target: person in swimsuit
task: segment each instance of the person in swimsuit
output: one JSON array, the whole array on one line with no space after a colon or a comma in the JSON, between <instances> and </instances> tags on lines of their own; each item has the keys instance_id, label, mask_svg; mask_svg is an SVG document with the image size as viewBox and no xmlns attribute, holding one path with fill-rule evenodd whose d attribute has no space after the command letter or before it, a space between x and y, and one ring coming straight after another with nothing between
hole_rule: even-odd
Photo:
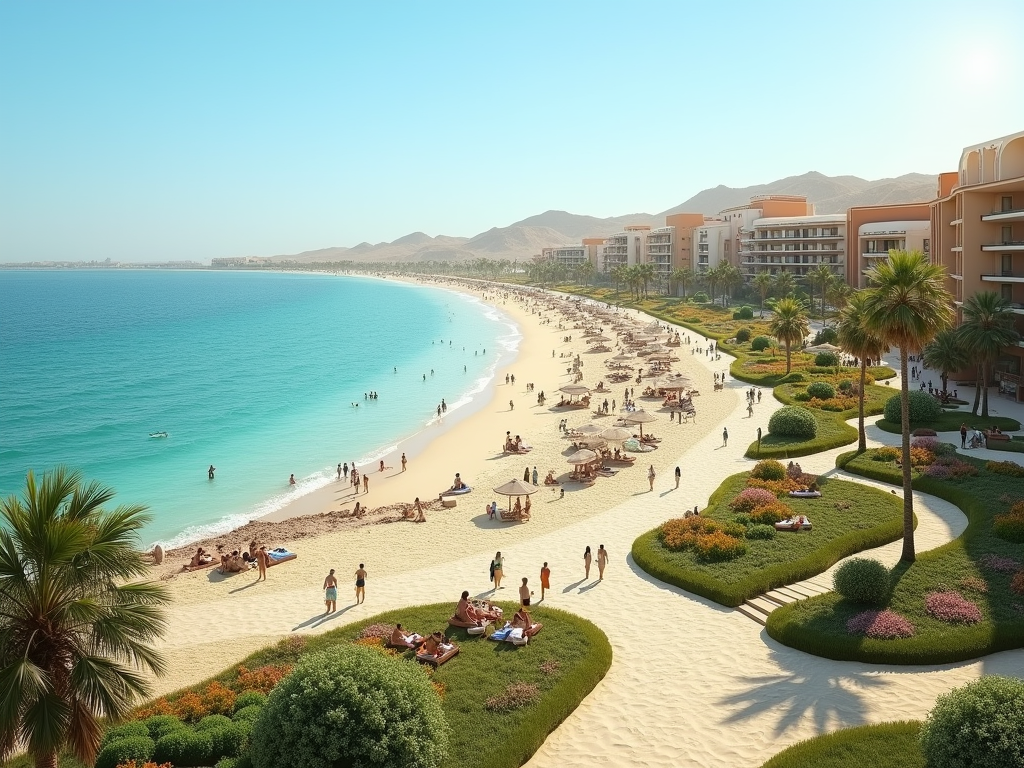
<instances>
[{"instance_id":1,"label":"person in swimsuit","mask_svg":"<svg viewBox=\"0 0 1024 768\"><path fill-rule=\"evenodd\" d=\"M491 563L491 568L494 585L495 590L501 588L501 580L503 576L503 559L500 551L498 551Z\"/></svg>"},{"instance_id":2,"label":"person in swimsuit","mask_svg":"<svg viewBox=\"0 0 1024 768\"><path fill-rule=\"evenodd\" d=\"M265 546L261 546L256 552L256 556L258 568L258 576L257 581L265 581L267 568L269 565L269 559L270 559Z\"/></svg>"},{"instance_id":3,"label":"person in swimsuit","mask_svg":"<svg viewBox=\"0 0 1024 768\"><path fill-rule=\"evenodd\" d=\"M360 562L359 568L355 573L355 585L356 605L361 604L365 599L365 582L367 575L367 573L364 568L364 564Z\"/></svg>"},{"instance_id":4,"label":"person in swimsuit","mask_svg":"<svg viewBox=\"0 0 1024 768\"><path fill-rule=\"evenodd\" d=\"M542 602L544 599L546 589L550 589L550 570L546 561L544 563L540 573L540 580L542 593L541 598Z\"/></svg>"},{"instance_id":5,"label":"person in swimsuit","mask_svg":"<svg viewBox=\"0 0 1024 768\"><path fill-rule=\"evenodd\" d=\"M294 477L294 474L291 474L289 480L289 484L292 485L296 485L296 481Z\"/></svg>"},{"instance_id":6,"label":"person in swimsuit","mask_svg":"<svg viewBox=\"0 0 1024 768\"><path fill-rule=\"evenodd\" d=\"M211 464L208 470L208 478L211 480L215 479L214 478L214 474L216 470L216 468Z\"/></svg>"},{"instance_id":7,"label":"person in swimsuit","mask_svg":"<svg viewBox=\"0 0 1024 768\"><path fill-rule=\"evenodd\" d=\"M587 545L585 551L583 558L585 566L585 578L589 579L589 575L592 561L591 547Z\"/></svg>"},{"instance_id":8,"label":"person in swimsuit","mask_svg":"<svg viewBox=\"0 0 1024 768\"><path fill-rule=\"evenodd\" d=\"M599 572L599 579L603 581L603 575L608 559L607 550L604 549L603 544L600 544L597 556Z\"/></svg>"},{"instance_id":9,"label":"person in swimsuit","mask_svg":"<svg viewBox=\"0 0 1024 768\"><path fill-rule=\"evenodd\" d=\"M530 606L532 593L528 586L528 581L527 577L523 577L521 586L519 589L520 599L522 606Z\"/></svg>"},{"instance_id":10,"label":"person in swimsuit","mask_svg":"<svg viewBox=\"0 0 1024 768\"><path fill-rule=\"evenodd\" d=\"M336 610L337 592L337 581L334 569L330 569L329 573L325 579L323 587L325 591L325 599L326 609L325 613L332 613Z\"/></svg>"},{"instance_id":11,"label":"person in swimsuit","mask_svg":"<svg viewBox=\"0 0 1024 768\"><path fill-rule=\"evenodd\" d=\"M406 472L407 459L405 454L404 451L401 458L402 472Z\"/></svg>"},{"instance_id":12,"label":"person in swimsuit","mask_svg":"<svg viewBox=\"0 0 1024 768\"><path fill-rule=\"evenodd\" d=\"M419 497L415 498L416 517L414 522L425 522L426 520L423 508L421 503Z\"/></svg>"},{"instance_id":13,"label":"person in swimsuit","mask_svg":"<svg viewBox=\"0 0 1024 768\"><path fill-rule=\"evenodd\" d=\"M391 645L399 646L406 645L412 646L417 644L423 638L416 633L406 634L403 629L401 624L398 623L392 633L390 640Z\"/></svg>"}]
</instances>

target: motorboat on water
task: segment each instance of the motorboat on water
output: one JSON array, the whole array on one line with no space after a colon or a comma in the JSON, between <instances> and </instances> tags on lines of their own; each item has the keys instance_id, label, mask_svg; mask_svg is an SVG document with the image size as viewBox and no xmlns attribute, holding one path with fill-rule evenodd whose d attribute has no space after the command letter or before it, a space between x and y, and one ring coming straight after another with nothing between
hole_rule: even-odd
<instances>
[{"instance_id":1,"label":"motorboat on water","mask_svg":"<svg viewBox=\"0 0 1024 768\"><path fill-rule=\"evenodd\" d=\"M149 438L167 438L169 434L165 431L160 431L156 432L149 433Z\"/></svg>"}]
</instances>

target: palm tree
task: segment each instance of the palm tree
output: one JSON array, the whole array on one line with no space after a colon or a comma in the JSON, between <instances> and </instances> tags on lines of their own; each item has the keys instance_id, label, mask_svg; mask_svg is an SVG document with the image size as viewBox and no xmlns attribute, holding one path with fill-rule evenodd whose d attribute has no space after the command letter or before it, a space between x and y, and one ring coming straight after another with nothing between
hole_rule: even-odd
<instances>
[{"instance_id":1,"label":"palm tree","mask_svg":"<svg viewBox=\"0 0 1024 768\"><path fill-rule=\"evenodd\" d=\"M722 282L722 269L720 264L703 273L703 279L708 288L710 295L710 300L711 304L715 304L717 286Z\"/></svg>"},{"instance_id":2,"label":"palm tree","mask_svg":"<svg viewBox=\"0 0 1024 768\"><path fill-rule=\"evenodd\" d=\"M760 317L763 318L763 314L765 301L772 291L773 283L773 277L767 272L760 272L755 275L752 281L753 286L759 295L761 303L760 312Z\"/></svg>"},{"instance_id":3,"label":"palm tree","mask_svg":"<svg viewBox=\"0 0 1024 768\"><path fill-rule=\"evenodd\" d=\"M775 293L778 298L784 298L791 295L795 289L795 280L790 272L782 270L775 277L774 283L775 283L774 289Z\"/></svg>"},{"instance_id":4,"label":"palm tree","mask_svg":"<svg viewBox=\"0 0 1024 768\"><path fill-rule=\"evenodd\" d=\"M590 279L594 276L596 269L594 265L591 261L587 260L579 265L577 269L577 275L585 287L588 284Z\"/></svg>"},{"instance_id":5,"label":"palm tree","mask_svg":"<svg viewBox=\"0 0 1024 768\"><path fill-rule=\"evenodd\" d=\"M838 275L834 275L825 289L825 296L829 302L836 310L841 311L844 309L853 293L853 290L842 276Z\"/></svg>"},{"instance_id":6,"label":"palm tree","mask_svg":"<svg viewBox=\"0 0 1024 768\"><path fill-rule=\"evenodd\" d=\"M866 451L866 436L864 422L864 411L866 380L866 372L869 360L878 360L888 349L881 339L869 331L865 324L865 293L852 294L841 315L837 331L839 344L846 352L855 356L860 360L859 417L859 435L858 452Z\"/></svg>"},{"instance_id":7,"label":"palm tree","mask_svg":"<svg viewBox=\"0 0 1024 768\"><path fill-rule=\"evenodd\" d=\"M966 369L971 362L961 334L958 330L950 328L939 332L932 341L925 345L923 349L923 360L927 366L940 371L940 376L943 392L948 391L948 377L950 373Z\"/></svg>"},{"instance_id":8,"label":"palm tree","mask_svg":"<svg viewBox=\"0 0 1024 768\"><path fill-rule=\"evenodd\" d=\"M944 286L945 272L942 267L930 264L924 255L917 251L910 252L891 250L888 258L870 268L866 273L872 287L866 293L865 326L887 344L899 347L901 372L902 456L904 506L904 538L901 560L912 563L916 557L914 539L910 447L908 354L920 350L942 330L950 326L953 318L952 298Z\"/></svg>"},{"instance_id":9,"label":"palm tree","mask_svg":"<svg viewBox=\"0 0 1024 768\"><path fill-rule=\"evenodd\" d=\"M813 313L814 293L816 288L820 290L821 296L821 318L824 323L825 305L825 294L827 286L833 281L835 275L831 268L824 264L819 264L817 267L807 273L804 278L811 290L811 304Z\"/></svg>"},{"instance_id":10,"label":"palm tree","mask_svg":"<svg viewBox=\"0 0 1024 768\"><path fill-rule=\"evenodd\" d=\"M791 372L791 346L802 341L809 332L807 308L803 302L791 297L776 299L772 306L774 315L769 324L769 329L773 336L784 343L786 354L786 376Z\"/></svg>"},{"instance_id":11,"label":"palm tree","mask_svg":"<svg viewBox=\"0 0 1024 768\"><path fill-rule=\"evenodd\" d=\"M138 529L149 519L142 506L121 506L109 512L102 509L115 493L95 483L84 484L80 474L60 467L37 479L29 472L22 497L10 496L0 502L0 761L9 757L15 749L25 748L39 767L55 768L59 751L69 749L82 763L93 764L102 734L101 718L121 719L150 689L142 671L162 674L165 662L151 645L165 626L161 607L171 599L163 584L131 581L149 572L137 550Z\"/></svg>"},{"instance_id":12,"label":"palm tree","mask_svg":"<svg viewBox=\"0 0 1024 768\"><path fill-rule=\"evenodd\" d=\"M737 267L730 263L725 263L720 266L720 279L723 286L723 306L726 306L726 291L731 298L732 289L743 283L743 278Z\"/></svg>"},{"instance_id":13,"label":"palm tree","mask_svg":"<svg viewBox=\"0 0 1024 768\"><path fill-rule=\"evenodd\" d=\"M645 300L648 296L648 285L649 281L653 280L655 276L654 266L650 263L644 263L636 266L637 274L642 283L643 291L643 297Z\"/></svg>"},{"instance_id":14,"label":"palm tree","mask_svg":"<svg viewBox=\"0 0 1024 768\"><path fill-rule=\"evenodd\" d=\"M977 415L979 393L982 399L982 417L988 417L988 385L991 365L998 359L1000 348L1016 344L1020 337L1014 327L1014 315L1009 309L1009 303L998 294L991 292L980 292L968 298L962 308L964 321L958 330L964 345L978 370L978 384L972 414Z\"/></svg>"},{"instance_id":15,"label":"palm tree","mask_svg":"<svg viewBox=\"0 0 1024 768\"><path fill-rule=\"evenodd\" d=\"M618 294L619 286L628 282L627 271L627 267L621 264L619 264L612 268L610 272L612 278L615 286L615 293Z\"/></svg>"}]
</instances>

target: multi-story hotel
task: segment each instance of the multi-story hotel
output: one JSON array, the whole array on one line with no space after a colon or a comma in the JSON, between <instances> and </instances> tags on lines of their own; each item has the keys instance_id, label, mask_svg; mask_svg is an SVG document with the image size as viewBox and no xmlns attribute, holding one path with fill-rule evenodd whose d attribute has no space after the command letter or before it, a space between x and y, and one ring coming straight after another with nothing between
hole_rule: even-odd
<instances>
[{"instance_id":1,"label":"multi-story hotel","mask_svg":"<svg viewBox=\"0 0 1024 768\"><path fill-rule=\"evenodd\" d=\"M758 218L745 228L740 237L739 268L742 275L749 277L764 272L774 275L785 271L798 278L824 264L837 275L846 276L845 242L846 214L813 215Z\"/></svg>"},{"instance_id":2,"label":"multi-story hotel","mask_svg":"<svg viewBox=\"0 0 1024 768\"><path fill-rule=\"evenodd\" d=\"M668 286L673 267L673 250L676 231L674 227L668 226L654 229L647 233L644 262L653 265L655 276L655 283L660 286Z\"/></svg>"},{"instance_id":3,"label":"multi-story hotel","mask_svg":"<svg viewBox=\"0 0 1024 768\"><path fill-rule=\"evenodd\" d=\"M853 207L848 210L846 216L846 247L847 261L846 280L851 287L864 288L868 284L864 272L879 260L888 256L889 250L917 250L929 255L931 242L930 223L930 211L928 203L904 204Z\"/></svg>"},{"instance_id":4,"label":"multi-story hotel","mask_svg":"<svg viewBox=\"0 0 1024 768\"><path fill-rule=\"evenodd\" d=\"M1009 301L1013 312L1017 314L1016 328L1024 336L1024 131L965 148L962 153L958 172L940 175L938 199L931 203L931 260L945 266L949 277L947 286L954 297L958 322L962 321L962 307L965 300L977 292L995 291ZM996 365L996 376L1002 393L1024 403L1024 341L1004 349Z\"/></svg>"},{"instance_id":5,"label":"multi-story hotel","mask_svg":"<svg viewBox=\"0 0 1024 768\"><path fill-rule=\"evenodd\" d=\"M730 224L724 221L710 220L695 228L694 233L696 256L694 271L698 273L703 273L715 268L725 260L726 246L730 242L731 230Z\"/></svg>"},{"instance_id":6,"label":"multi-story hotel","mask_svg":"<svg viewBox=\"0 0 1024 768\"><path fill-rule=\"evenodd\" d=\"M652 228L648 225L633 225L624 227L624 231L605 238L600 257L599 271L609 273L618 266L630 267L641 263L645 255L647 235Z\"/></svg>"}]
</instances>

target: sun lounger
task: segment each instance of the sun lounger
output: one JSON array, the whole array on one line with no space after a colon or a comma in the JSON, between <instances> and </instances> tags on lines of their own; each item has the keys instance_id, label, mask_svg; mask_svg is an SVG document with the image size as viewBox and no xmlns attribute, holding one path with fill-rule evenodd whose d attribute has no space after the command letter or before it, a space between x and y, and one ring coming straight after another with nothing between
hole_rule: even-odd
<instances>
[{"instance_id":1,"label":"sun lounger","mask_svg":"<svg viewBox=\"0 0 1024 768\"><path fill-rule=\"evenodd\" d=\"M417 661L430 665L436 668L442 665L459 653L459 646L452 644L450 649L437 656L425 652L421 650L416 653L416 657Z\"/></svg>"},{"instance_id":2,"label":"sun lounger","mask_svg":"<svg viewBox=\"0 0 1024 768\"><path fill-rule=\"evenodd\" d=\"M386 648L402 650L418 649L425 642L426 638L421 636L415 643L394 643L389 639L385 644Z\"/></svg>"},{"instance_id":3,"label":"sun lounger","mask_svg":"<svg viewBox=\"0 0 1024 768\"><path fill-rule=\"evenodd\" d=\"M269 567L298 558L296 554L282 548L276 548L276 549L268 551L269 558L268 567Z\"/></svg>"},{"instance_id":4,"label":"sun lounger","mask_svg":"<svg viewBox=\"0 0 1024 768\"><path fill-rule=\"evenodd\" d=\"M523 630L519 628L515 629L508 625L492 633L487 639L498 642L508 642L514 645L519 646L527 645L530 638L538 634L544 625L538 622L533 624L529 629Z\"/></svg>"},{"instance_id":5,"label":"sun lounger","mask_svg":"<svg viewBox=\"0 0 1024 768\"><path fill-rule=\"evenodd\" d=\"M794 518L790 518L774 524L775 530L784 531L789 531L812 530L812 525L809 519L803 516Z\"/></svg>"},{"instance_id":6,"label":"sun lounger","mask_svg":"<svg viewBox=\"0 0 1024 768\"><path fill-rule=\"evenodd\" d=\"M820 498L822 494L820 491L790 491L788 495L795 498Z\"/></svg>"},{"instance_id":7,"label":"sun lounger","mask_svg":"<svg viewBox=\"0 0 1024 768\"><path fill-rule=\"evenodd\" d=\"M463 628L469 630L480 630L479 634L483 632L484 626L478 623L465 621L456 616L452 616L448 621L450 626L458 628Z\"/></svg>"}]
</instances>

